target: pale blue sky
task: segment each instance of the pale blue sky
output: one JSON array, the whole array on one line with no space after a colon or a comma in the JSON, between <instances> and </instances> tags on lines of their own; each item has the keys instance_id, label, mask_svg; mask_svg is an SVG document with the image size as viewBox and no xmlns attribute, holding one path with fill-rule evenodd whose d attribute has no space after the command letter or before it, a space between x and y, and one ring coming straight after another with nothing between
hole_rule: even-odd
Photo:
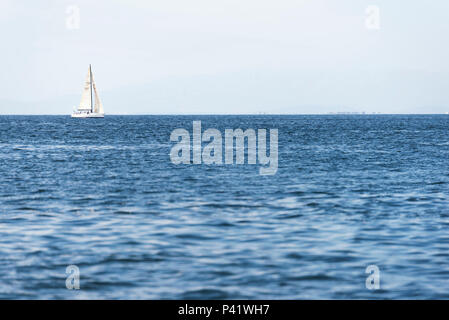
<instances>
[{"instance_id":1,"label":"pale blue sky","mask_svg":"<svg viewBox=\"0 0 449 320\"><path fill-rule=\"evenodd\" d=\"M0 114L69 114L79 102L87 67L91 62L106 114L260 113L323 113L339 111L358 111L392 113L441 113L449 110L449 2L445 0L421 1L377 0L373 1L355 0L225 0L171 0L157 1L117 0L25 1L1 0L0 5L0 35L3 43L0 54L2 69L0 76ZM370 30L365 27L367 5L376 5L380 10L380 30ZM67 9L71 4L80 8L80 29L66 28Z\"/></svg>"}]
</instances>

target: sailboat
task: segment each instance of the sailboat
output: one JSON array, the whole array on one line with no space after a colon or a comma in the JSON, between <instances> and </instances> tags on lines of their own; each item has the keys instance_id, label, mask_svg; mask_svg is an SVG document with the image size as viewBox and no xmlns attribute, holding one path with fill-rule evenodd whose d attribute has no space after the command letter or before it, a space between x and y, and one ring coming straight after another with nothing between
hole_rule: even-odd
<instances>
[{"instance_id":1,"label":"sailboat","mask_svg":"<svg viewBox=\"0 0 449 320\"><path fill-rule=\"evenodd\" d=\"M84 88L81 99L80 106L76 107L71 116L73 118L104 118L104 113L103 106L100 100L93 77L91 65L89 65L88 73L85 82ZM93 99L95 95L95 100Z\"/></svg>"}]
</instances>

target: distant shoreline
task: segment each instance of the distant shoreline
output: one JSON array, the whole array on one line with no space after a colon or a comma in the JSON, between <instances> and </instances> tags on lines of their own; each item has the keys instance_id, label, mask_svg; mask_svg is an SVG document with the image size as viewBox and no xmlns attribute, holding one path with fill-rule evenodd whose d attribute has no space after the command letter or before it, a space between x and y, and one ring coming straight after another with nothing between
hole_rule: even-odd
<instances>
[{"instance_id":1,"label":"distant shoreline","mask_svg":"<svg viewBox=\"0 0 449 320\"><path fill-rule=\"evenodd\" d=\"M256 113L242 114L212 114L207 113L177 114L153 114L150 113L146 114L106 114L106 118L108 116L374 116L397 115L449 115L445 113L297 113L299 114L291 113L266 113L260 114ZM0 116L66 116L70 117L70 114L0 114Z\"/></svg>"}]
</instances>

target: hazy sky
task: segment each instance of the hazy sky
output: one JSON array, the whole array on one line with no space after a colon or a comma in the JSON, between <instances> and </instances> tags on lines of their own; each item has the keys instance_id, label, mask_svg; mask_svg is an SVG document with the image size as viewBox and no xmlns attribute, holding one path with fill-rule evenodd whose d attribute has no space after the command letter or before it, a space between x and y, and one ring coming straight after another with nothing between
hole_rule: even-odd
<instances>
[{"instance_id":1,"label":"hazy sky","mask_svg":"<svg viewBox=\"0 0 449 320\"><path fill-rule=\"evenodd\" d=\"M69 114L79 102L87 67L91 63L106 114L215 113L324 113L336 111L358 111L392 113L441 113L449 110L449 1L349 0L189 0L140 1L136 0L34 1L0 0L1 67L0 114ZM378 7L380 15L379 29L372 29L373 11L365 12L369 5ZM79 8L79 26L76 12Z\"/></svg>"}]
</instances>

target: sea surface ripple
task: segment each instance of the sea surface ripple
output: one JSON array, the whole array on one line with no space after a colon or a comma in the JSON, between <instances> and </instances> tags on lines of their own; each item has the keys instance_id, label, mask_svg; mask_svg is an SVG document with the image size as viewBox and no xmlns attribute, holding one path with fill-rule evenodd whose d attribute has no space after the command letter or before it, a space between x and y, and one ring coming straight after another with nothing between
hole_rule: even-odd
<instances>
[{"instance_id":1,"label":"sea surface ripple","mask_svg":"<svg viewBox=\"0 0 449 320\"><path fill-rule=\"evenodd\" d=\"M346 299L449 299L449 115L262 116L107 116L103 119L71 119L67 116L0 116L0 299ZM274 128L279 129L279 169L275 176L259 176L259 165L175 165L170 162L170 132L179 127L192 132L192 120L201 120L203 129ZM67 265L77 265L80 270L80 290L68 290L65 283ZM380 270L380 290L368 290L365 285L368 265L377 265Z\"/></svg>"}]
</instances>

